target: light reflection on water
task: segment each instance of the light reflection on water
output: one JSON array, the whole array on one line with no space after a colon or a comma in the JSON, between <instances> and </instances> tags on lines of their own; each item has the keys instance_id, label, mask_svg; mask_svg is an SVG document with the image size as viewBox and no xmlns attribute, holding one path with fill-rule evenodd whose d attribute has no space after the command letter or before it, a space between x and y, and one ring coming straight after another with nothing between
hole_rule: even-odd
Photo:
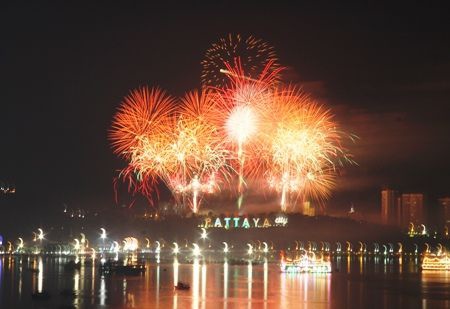
<instances>
[{"instance_id":1,"label":"light reflection on water","mask_svg":"<svg viewBox=\"0 0 450 309\"><path fill-rule=\"evenodd\" d=\"M366 256L349 259L345 256L337 257L333 260L333 274L281 274L277 265L263 258L256 264L249 261L244 265L232 265L228 262L213 264L206 264L203 258L195 258L190 265L173 258L172 263L163 262L159 265L154 261L147 261L147 272L141 276L128 276L100 275L95 265L86 264L78 271L66 272L63 266L67 260L42 257L0 257L0 308L32 307L31 292L36 291L48 291L53 297L39 308L58 307L62 305L71 305L84 308L206 308L233 308L237 307L252 308L345 308L349 307L432 308L445 308L450 306L450 273L420 272L414 258L404 257L404 259ZM179 280L191 285L190 291L178 291L173 288ZM73 298L65 298L58 294L65 289L73 290L77 295Z\"/></svg>"},{"instance_id":2,"label":"light reflection on water","mask_svg":"<svg viewBox=\"0 0 450 309\"><path fill-rule=\"evenodd\" d=\"M226 300L227 298L228 300L228 276L229 272L228 267L228 262L229 261L225 260L223 266L223 275L224 279L223 284L223 289L224 309L226 309L228 304Z\"/></svg>"}]
</instances>

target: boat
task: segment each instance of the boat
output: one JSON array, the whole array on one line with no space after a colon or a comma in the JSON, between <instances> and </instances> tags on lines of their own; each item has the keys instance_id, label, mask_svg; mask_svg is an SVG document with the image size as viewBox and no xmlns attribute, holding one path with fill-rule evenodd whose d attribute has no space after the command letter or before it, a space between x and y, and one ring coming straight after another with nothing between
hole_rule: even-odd
<instances>
[{"instance_id":1,"label":"boat","mask_svg":"<svg viewBox=\"0 0 450 309\"><path fill-rule=\"evenodd\" d=\"M76 292L73 290L69 289L65 289L60 292L60 294L61 296L71 298L75 298L76 296Z\"/></svg>"},{"instance_id":2,"label":"boat","mask_svg":"<svg viewBox=\"0 0 450 309\"><path fill-rule=\"evenodd\" d=\"M310 253L305 253L294 259L286 258L283 255L280 266L281 272L288 273L331 273L331 262L322 258L317 258L313 252L308 252Z\"/></svg>"},{"instance_id":3,"label":"boat","mask_svg":"<svg viewBox=\"0 0 450 309\"><path fill-rule=\"evenodd\" d=\"M50 299L51 295L47 292L46 291L42 291L40 292L36 292L31 295L32 299L35 300L46 300Z\"/></svg>"},{"instance_id":4,"label":"boat","mask_svg":"<svg viewBox=\"0 0 450 309\"><path fill-rule=\"evenodd\" d=\"M176 291L177 290L188 290L190 289L190 285L186 283L184 283L180 281L175 286Z\"/></svg>"},{"instance_id":5,"label":"boat","mask_svg":"<svg viewBox=\"0 0 450 309\"><path fill-rule=\"evenodd\" d=\"M426 254L424 258L421 267L422 270L444 271L450 271L450 257L449 257L445 254L435 255L437 254Z\"/></svg>"},{"instance_id":6,"label":"boat","mask_svg":"<svg viewBox=\"0 0 450 309\"><path fill-rule=\"evenodd\" d=\"M81 266L81 264L80 262L76 262L72 260L68 262L64 265L64 269L67 271L69 271L80 270Z\"/></svg>"},{"instance_id":7,"label":"boat","mask_svg":"<svg viewBox=\"0 0 450 309\"><path fill-rule=\"evenodd\" d=\"M108 273L112 274L125 275L139 275L145 272L146 270L145 264L130 264L124 265L120 263L109 261L105 263L100 267L100 272L108 274Z\"/></svg>"},{"instance_id":8,"label":"boat","mask_svg":"<svg viewBox=\"0 0 450 309\"><path fill-rule=\"evenodd\" d=\"M228 262L229 265L235 266L244 265L248 265L249 261L248 260L240 259L230 259Z\"/></svg>"}]
</instances>

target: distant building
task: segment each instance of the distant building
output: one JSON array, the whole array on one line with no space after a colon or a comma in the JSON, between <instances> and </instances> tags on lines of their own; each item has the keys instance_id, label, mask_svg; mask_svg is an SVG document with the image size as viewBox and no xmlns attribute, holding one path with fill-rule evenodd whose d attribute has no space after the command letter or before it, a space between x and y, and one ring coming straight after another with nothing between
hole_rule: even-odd
<instances>
[{"instance_id":1,"label":"distant building","mask_svg":"<svg viewBox=\"0 0 450 309\"><path fill-rule=\"evenodd\" d=\"M397 191L389 189L383 189L381 192L381 223L391 225L400 225L400 218L401 216L399 196Z\"/></svg>"},{"instance_id":2,"label":"distant building","mask_svg":"<svg viewBox=\"0 0 450 309\"><path fill-rule=\"evenodd\" d=\"M424 193L403 193L400 200L401 202L401 220L400 220L402 228L408 227L410 222L417 226L425 223L424 210Z\"/></svg>"},{"instance_id":3,"label":"distant building","mask_svg":"<svg viewBox=\"0 0 450 309\"><path fill-rule=\"evenodd\" d=\"M312 206L310 201L304 201L302 207L303 205L303 207L302 211L303 215L311 216L315 216L316 214L315 208Z\"/></svg>"},{"instance_id":4,"label":"distant building","mask_svg":"<svg viewBox=\"0 0 450 309\"><path fill-rule=\"evenodd\" d=\"M444 197L438 199L439 210L439 217L441 218L440 223L440 227L444 227L447 226L447 228L450 228L450 197Z\"/></svg>"}]
</instances>

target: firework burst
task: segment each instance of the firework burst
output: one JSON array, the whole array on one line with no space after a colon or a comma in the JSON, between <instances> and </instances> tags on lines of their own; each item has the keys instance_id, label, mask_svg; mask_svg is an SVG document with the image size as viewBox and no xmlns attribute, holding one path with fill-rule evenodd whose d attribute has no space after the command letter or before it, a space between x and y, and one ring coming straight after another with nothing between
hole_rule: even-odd
<instances>
[{"instance_id":1,"label":"firework burst","mask_svg":"<svg viewBox=\"0 0 450 309\"><path fill-rule=\"evenodd\" d=\"M273 103L265 114L264 113L268 130L264 134L271 137L266 139L268 155L264 158L268 159L266 174L271 188L281 192L281 209L286 212L289 202L289 194L296 192L296 199L300 196L303 200L312 199L321 199L327 197L333 185L336 171L336 164L341 157L347 157L341 145L343 134L338 130L331 113L320 105L316 103L301 91L291 86L274 93Z\"/></svg>"},{"instance_id":2,"label":"firework burst","mask_svg":"<svg viewBox=\"0 0 450 309\"><path fill-rule=\"evenodd\" d=\"M252 36L244 37L240 35L235 35L229 34L227 37L219 39L219 41L212 44L211 48L206 51L205 58L202 62L203 69L201 78L203 86L223 87L228 85L230 81L224 73L227 69L226 65L235 66L239 60L246 77L258 79L270 61L274 64L270 67L274 69L279 65L276 64L277 58L274 48L265 42Z\"/></svg>"},{"instance_id":3,"label":"firework burst","mask_svg":"<svg viewBox=\"0 0 450 309\"><path fill-rule=\"evenodd\" d=\"M182 99L179 111L174 118L174 130L171 138L173 141L170 148L170 163L171 169L167 176L166 182L173 192L181 193L183 201L188 193L192 194L192 199L190 205L194 213L199 210L199 199L202 193L212 193L219 188L217 181L225 179L228 171L226 167L228 151L224 146L224 142L217 125L220 118L220 111L216 107L213 95L204 90L200 92L190 92Z\"/></svg>"},{"instance_id":4,"label":"firework burst","mask_svg":"<svg viewBox=\"0 0 450 309\"><path fill-rule=\"evenodd\" d=\"M347 136L339 130L330 112L296 87L284 86L280 83L281 68L278 64L273 48L254 37L229 36L212 45L203 62L203 90L188 93L177 102L158 88L141 88L132 91L125 97L114 118L109 135L114 152L128 162L127 167L122 170L120 175L129 181L131 187L149 197L155 194L157 183L164 183L171 191L177 202L190 207L194 213L198 212L203 196L217 191L237 178L238 204L240 209L248 180L257 181L264 178L267 187L279 193L281 210L295 209L295 201L322 200L328 197L335 182L338 166L344 162L353 162L341 142Z\"/></svg>"}]
</instances>

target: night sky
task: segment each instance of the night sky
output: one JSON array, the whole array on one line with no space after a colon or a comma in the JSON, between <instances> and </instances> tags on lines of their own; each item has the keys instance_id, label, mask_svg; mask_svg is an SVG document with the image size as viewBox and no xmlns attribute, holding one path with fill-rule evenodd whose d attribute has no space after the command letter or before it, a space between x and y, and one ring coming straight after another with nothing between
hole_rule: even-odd
<instances>
[{"instance_id":1,"label":"night sky","mask_svg":"<svg viewBox=\"0 0 450 309\"><path fill-rule=\"evenodd\" d=\"M450 152L450 26L444 9L437 7L389 7L375 6L353 7L299 6L283 5L277 1L263 5L255 3L246 5L230 2L220 4L142 5L130 1L118 6L109 1L92 4L34 1L31 5L0 5L0 77L1 127L0 182L14 184L18 192L13 196L0 196L1 213L48 212L61 208L63 204L90 209L114 207L112 178L125 163L113 155L107 139L108 130L115 110L129 90L144 85L158 85L177 97L200 86L201 60L210 44L229 33L251 34L268 42L276 48L281 64L287 67L286 79L302 85L336 114L336 119L344 129L359 136L360 140L351 149L359 166L349 167L344 171L334 195L328 203L330 209L346 209L351 203L368 212L379 212L379 190L385 184L404 191L425 191L432 201L438 196L450 195L450 170L448 160Z\"/></svg>"}]
</instances>

